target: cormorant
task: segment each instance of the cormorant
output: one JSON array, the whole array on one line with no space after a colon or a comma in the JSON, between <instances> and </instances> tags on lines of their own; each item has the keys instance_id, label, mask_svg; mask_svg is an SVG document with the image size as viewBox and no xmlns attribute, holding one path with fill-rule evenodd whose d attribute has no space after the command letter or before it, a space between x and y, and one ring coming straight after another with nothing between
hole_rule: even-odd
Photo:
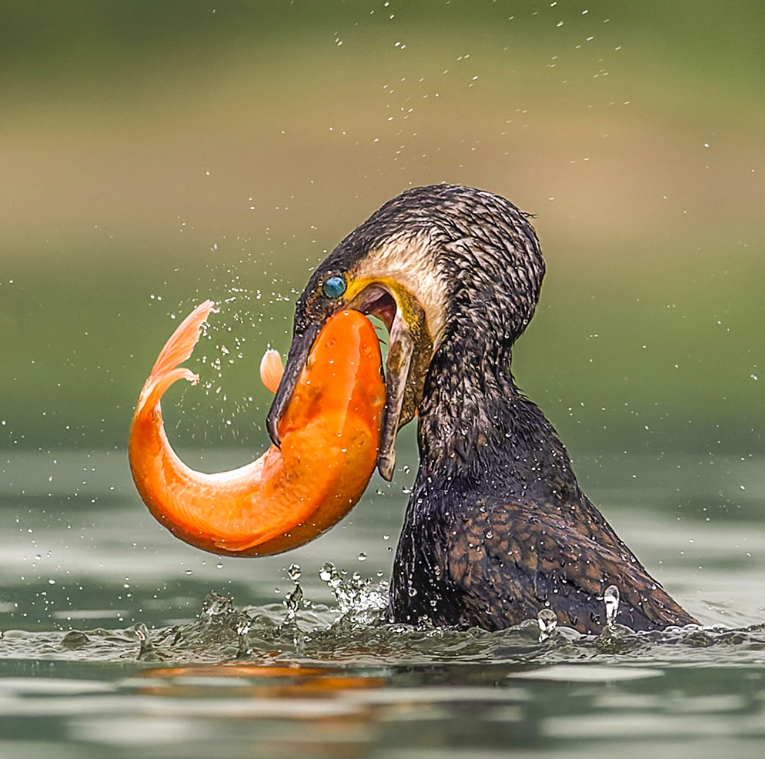
<instances>
[{"instance_id":1,"label":"cormorant","mask_svg":"<svg viewBox=\"0 0 765 759\"><path fill-rule=\"evenodd\" d=\"M580 489L568 455L548 419L516 386L511 370L512 347L534 314L545 269L539 242L527 215L499 195L463 186L441 185L409 189L388 202L343 240L316 269L296 305L293 337L283 377L267 419L273 443L280 443L277 426L320 327L337 310L351 308L379 317L387 326L390 337L385 377L387 395L378 450L378 470L389 481L394 471L394 443L397 430L417 414L420 463L395 557L390 600L394 621L502 629L534 617L546 606L556 614L558 623L589 633L601 631L606 621L602 594L610 584L618 587L621 599L617 621L637 631L696 623L654 580Z\"/></svg>"}]
</instances>

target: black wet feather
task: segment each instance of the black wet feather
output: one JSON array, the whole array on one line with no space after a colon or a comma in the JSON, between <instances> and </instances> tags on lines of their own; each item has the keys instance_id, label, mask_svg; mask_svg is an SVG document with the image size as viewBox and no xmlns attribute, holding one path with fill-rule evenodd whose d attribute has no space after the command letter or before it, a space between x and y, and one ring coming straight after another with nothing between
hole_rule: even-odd
<instances>
[{"instance_id":1,"label":"black wet feather","mask_svg":"<svg viewBox=\"0 0 765 759\"><path fill-rule=\"evenodd\" d=\"M306 312L307 297L331 274L348 270L370 251L389 242L417 235L426 237L433 265L446 283L448 298L445 332L429 366L419 409L418 434L420 464L396 554L391 592L391 616L397 621L504 628L551 608L561 622L586 632L598 632L606 622L602 594L609 585L616 585L622 594L618 621L635 629L652 629L695 622L647 572L580 489L566 451L549 421L516 387L511 371L512 347L534 314L545 269L543 255L528 216L498 195L462 186L442 185L412 189L389 201L349 235L315 272L297 306L296 333L321 315Z\"/></svg>"}]
</instances>

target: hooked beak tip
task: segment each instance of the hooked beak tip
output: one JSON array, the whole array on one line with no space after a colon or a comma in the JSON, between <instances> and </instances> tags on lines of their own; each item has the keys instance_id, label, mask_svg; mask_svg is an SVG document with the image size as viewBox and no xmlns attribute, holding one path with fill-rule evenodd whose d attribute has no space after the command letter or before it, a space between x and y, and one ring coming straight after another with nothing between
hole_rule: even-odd
<instances>
[{"instance_id":1,"label":"hooked beak tip","mask_svg":"<svg viewBox=\"0 0 765 759\"><path fill-rule=\"evenodd\" d=\"M386 454L382 454L378 456L377 466L380 474L387 482L392 481L395 469L395 452L391 450Z\"/></svg>"},{"instance_id":2,"label":"hooked beak tip","mask_svg":"<svg viewBox=\"0 0 765 759\"><path fill-rule=\"evenodd\" d=\"M266 422L267 432L272 442L277 448L280 447L281 441L278 429L278 419L269 411Z\"/></svg>"}]
</instances>

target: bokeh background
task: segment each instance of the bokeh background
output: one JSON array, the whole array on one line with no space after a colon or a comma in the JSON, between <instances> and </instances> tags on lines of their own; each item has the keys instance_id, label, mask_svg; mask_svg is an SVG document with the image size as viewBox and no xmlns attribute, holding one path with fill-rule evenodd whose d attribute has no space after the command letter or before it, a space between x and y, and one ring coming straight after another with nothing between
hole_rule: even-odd
<instances>
[{"instance_id":1,"label":"bokeh background","mask_svg":"<svg viewBox=\"0 0 765 759\"><path fill-rule=\"evenodd\" d=\"M294 298L323 254L386 200L409 186L440 182L465 183L502 194L532 214L549 264L538 315L517 347L514 369L520 384L547 412L574 456L673 451L749 456L762 450L765 419L763 309L765 290L765 6L756 0L625 3L614 0L348 0L248 2L241 0L72 0L66 3L1 0L0 19L0 447L55 453L62 449L123 451L135 399L158 350L180 317L207 296L223 304L193 363L204 379L201 388L174 391L167 413L179 447L239 449L243 460L263 447L262 421L269 401L257 378L258 361L267 344L287 350Z\"/></svg>"}]
</instances>

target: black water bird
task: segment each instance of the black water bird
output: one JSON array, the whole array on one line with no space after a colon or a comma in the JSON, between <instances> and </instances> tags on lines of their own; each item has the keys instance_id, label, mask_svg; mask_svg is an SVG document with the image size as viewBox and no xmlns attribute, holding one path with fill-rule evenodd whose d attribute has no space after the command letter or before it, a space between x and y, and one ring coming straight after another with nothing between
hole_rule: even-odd
<instances>
[{"instance_id":1,"label":"black water bird","mask_svg":"<svg viewBox=\"0 0 765 759\"><path fill-rule=\"evenodd\" d=\"M462 186L440 185L410 189L387 203L346 237L315 271L296 305L294 334L283 377L268 418L269 434L278 445L277 423L324 320L340 309L353 308L380 318L388 327L390 341L385 373L387 398L378 453L378 471L390 481L394 470L394 444L397 431L417 414L420 464L396 554L390 600L392 619L413 624L428 620L437 625L472 625L491 630L506 628L550 607L561 623L585 632L599 632L605 624L604 589L615 584L621 593L618 622L639 631L696 622L654 580L579 488L568 454L545 415L516 387L511 370L512 347L534 314L545 269L542 252L528 217L501 196Z\"/></svg>"}]
</instances>

